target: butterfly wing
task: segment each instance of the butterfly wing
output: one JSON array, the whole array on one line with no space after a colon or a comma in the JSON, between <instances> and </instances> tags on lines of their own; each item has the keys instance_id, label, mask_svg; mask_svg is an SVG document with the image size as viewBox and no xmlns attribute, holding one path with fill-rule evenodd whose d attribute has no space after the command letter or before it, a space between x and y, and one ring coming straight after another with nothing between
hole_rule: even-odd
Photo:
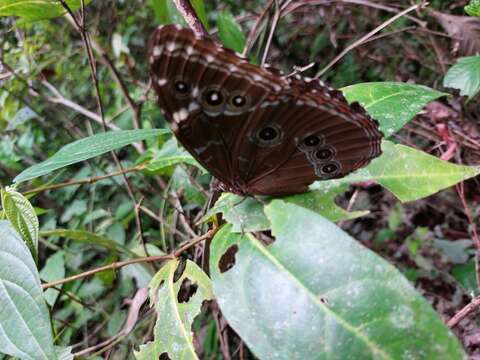
<instances>
[{"instance_id":1,"label":"butterfly wing","mask_svg":"<svg viewBox=\"0 0 480 360\"><path fill-rule=\"evenodd\" d=\"M312 181L344 176L379 155L381 134L376 124L359 105L349 106L340 92L328 88L315 81L307 82L299 78L283 78L275 71L249 64L246 59L206 38L196 37L189 29L182 29L174 25L167 25L157 29L152 36L149 45L152 83L158 97L158 101L177 138L196 159L231 191L241 194L287 194L304 192Z\"/></svg>"},{"instance_id":2,"label":"butterfly wing","mask_svg":"<svg viewBox=\"0 0 480 360\"><path fill-rule=\"evenodd\" d=\"M220 47L210 39L196 37L190 30L181 28L175 25L167 25L158 28L152 35L149 43L150 71L153 86L157 94L157 100L178 139L184 146L200 163L229 188L235 189L239 187L233 166L231 151L241 129L248 118L266 96L274 94L289 86L287 82L250 63L244 58L230 50Z\"/></svg>"},{"instance_id":3,"label":"butterfly wing","mask_svg":"<svg viewBox=\"0 0 480 360\"><path fill-rule=\"evenodd\" d=\"M263 113L257 121L259 128L266 126L273 126L277 128L282 139L278 145L258 149L254 158L255 162L251 164L250 173L247 183L248 192L256 194L273 195L291 194L305 192L310 184L317 180L325 180L343 177L355 170L366 165L374 158L380 155L382 134L378 129L378 123L369 116L362 107L357 104L348 105L342 94L315 81L307 87L292 84L295 96L283 104L267 107L269 112ZM240 143L238 149L245 148ZM276 119L273 124L270 119Z\"/></svg>"}]
</instances>

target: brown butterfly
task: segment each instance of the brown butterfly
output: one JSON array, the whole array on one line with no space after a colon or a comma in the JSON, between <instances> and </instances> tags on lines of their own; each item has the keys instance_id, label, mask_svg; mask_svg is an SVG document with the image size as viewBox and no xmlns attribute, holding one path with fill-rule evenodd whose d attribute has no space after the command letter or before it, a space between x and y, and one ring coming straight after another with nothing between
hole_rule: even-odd
<instances>
[{"instance_id":1,"label":"brown butterfly","mask_svg":"<svg viewBox=\"0 0 480 360\"><path fill-rule=\"evenodd\" d=\"M276 70L250 64L246 58L218 44L211 39L197 36L190 30L174 25L168 25L157 28L150 38L149 47L150 76L161 108L178 140L205 168L223 184L223 189L241 195L284 195L305 192L313 181L343 177L354 170L366 165L374 158L380 155L382 134L378 128L378 122L371 118L358 103L348 104L341 92L331 89L318 80L308 79L299 76L285 77Z\"/></svg>"}]
</instances>

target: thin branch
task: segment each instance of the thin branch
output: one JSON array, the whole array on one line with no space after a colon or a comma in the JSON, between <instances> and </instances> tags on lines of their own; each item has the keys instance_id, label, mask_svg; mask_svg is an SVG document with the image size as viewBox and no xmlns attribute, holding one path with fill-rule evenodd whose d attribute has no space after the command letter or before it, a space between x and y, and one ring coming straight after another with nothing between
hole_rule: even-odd
<instances>
[{"instance_id":1,"label":"thin branch","mask_svg":"<svg viewBox=\"0 0 480 360\"><path fill-rule=\"evenodd\" d=\"M170 260L179 257L184 252L202 241L212 238L218 230L218 228L214 228L205 233L205 234L194 239L182 246L168 255L152 256L143 257L113 263L96 268L85 272L52 282L42 284L42 289L44 290L49 288L85 278L97 274L97 273L110 270L113 271L126 266L139 263L144 263Z\"/></svg>"},{"instance_id":2,"label":"thin branch","mask_svg":"<svg viewBox=\"0 0 480 360\"><path fill-rule=\"evenodd\" d=\"M141 106L132 99L130 95L127 87L119 72L116 68L113 62L110 58L107 53L97 41L90 36L90 42L93 49L99 55L102 62L106 65L110 72L114 81L118 84L120 90L126 102L130 108L132 112L133 127L136 129L140 128L140 114ZM71 15L68 13L66 17L70 24L76 28L75 22Z\"/></svg>"},{"instance_id":3,"label":"thin branch","mask_svg":"<svg viewBox=\"0 0 480 360\"><path fill-rule=\"evenodd\" d=\"M64 0L60 0L62 5L70 15L74 23L75 27L80 34L82 38L87 55L92 79L95 89L95 96L99 114L101 118L104 130L107 131L107 127L105 117L97 73L96 61L93 52L88 31L85 26L85 20L84 1L82 0L82 23L80 23ZM143 231L142 230L141 221L138 209L138 204L132 187L128 178L125 173L122 173L128 195L131 199L134 205L135 212L135 219L140 240L141 243L147 255L148 255L148 251L146 247ZM121 172L124 170L122 165L115 152L113 150L111 153L115 163Z\"/></svg>"},{"instance_id":4,"label":"thin branch","mask_svg":"<svg viewBox=\"0 0 480 360\"><path fill-rule=\"evenodd\" d=\"M269 0L269 1L262 12L260 16L258 16L256 21L254 25L250 31L246 41L244 49L242 53L242 55L246 56L258 36L258 30L261 24L268 13L270 8L273 4L275 0Z\"/></svg>"},{"instance_id":5,"label":"thin branch","mask_svg":"<svg viewBox=\"0 0 480 360\"><path fill-rule=\"evenodd\" d=\"M458 312L447 322L447 327L451 328L455 327L460 321L475 311L480 307L480 297L476 297L478 298L474 298L471 302Z\"/></svg>"},{"instance_id":6,"label":"thin branch","mask_svg":"<svg viewBox=\"0 0 480 360\"><path fill-rule=\"evenodd\" d=\"M89 178L61 183L48 185L28 190L23 192L23 195L28 195L46 191L50 190L54 190L66 187L79 185L86 184L92 184L105 179L110 178L128 173L142 170L145 166L144 163L136 166L129 168L117 171L109 174L91 177Z\"/></svg>"},{"instance_id":7,"label":"thin branch","mask_svg":"<svg viewBox=\"0 0 480 360\"><path fill-rule=\"evenodd\" d=\"M189 0L172 0L176 6L178 10L189 26L193 30L196 35L203 36L207 36L208 34L204 26L197 15Z\"/></svg>"},{"instance_id":8,"label":"thin branch","mask_svg":"<svg viewBox=\"0 0 480 360\"><path fill-rule=\"evenodd\" d=\"M316 74L315 78L319 78L332 67L342 58L348 53L355 48L366 42L370 38L374 35L382 30L387 27L398 19L410 12L411 12L420 8L423 8L429 4L426 2L421 3L423 4L418 4L414 5L403 11L399 13L385 22L356 41L343 50L340 54L333 59L329 64Z\"/></svg>"},{"instance_id":9,"label":"thin branch","mask_svg":"<svg viewBox=\"0 0 480 360\"><path fill-rule=\"evenodd\" d=\"M275 0L275 13L274 13L272 22L269 34L260 65L260 66L264 66L266 61L273 36L281 16L281 13L278 2L280 0Z\"/></svg>"}]
</instances>

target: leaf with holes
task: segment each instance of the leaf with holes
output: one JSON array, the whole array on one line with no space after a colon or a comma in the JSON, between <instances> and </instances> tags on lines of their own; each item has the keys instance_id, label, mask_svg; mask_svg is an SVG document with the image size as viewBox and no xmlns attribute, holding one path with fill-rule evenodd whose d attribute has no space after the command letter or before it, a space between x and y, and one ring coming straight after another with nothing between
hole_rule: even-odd
<instances>
[{"instance_id":1,"label":"leaf with holes","mask_svg":"<svg viewBox=\"0 0 480 360\"><path fill-rule=\"evenodd\" d=\"M371 116L379 121L381 130L387 138L400 129L416 115L430 102L440 97L449 95L424 86L412 84L389 82L373 82L357 84L340 89L343 93L349 102L358 101L368 112Z\"/></svg>"},{"instance_id":2,"label":"leaf with holes","mask_svg":"<svg viewBox=\"0 0 480 360\"><path fill-rule=\"evenodd\" d=\"M325 182L316 182L311 188L320 190L327 189L337 184L375 181L385 187L403 202L415 200L429 196L439 191L480 174L480 167L464 166L451 163L407 146L395 144L388 141L382 141L383 154L368 166L344 178Z\"/></svg>"},{"instance_id":3,"label":"leaf with holes","mask_svg":"<svg viewBox=\"0 0 480 360\"><path fill-rule=\"evenodd\" d=\"M55 170L86 160L123 147L131 144L135 142L140 141L170 133L170 131L165 129L142 129L140 130L134 130L114 131L101 133L85 138L76 141L64 146L50 158L43 162L30 167L18 175L13 181L18 183L48 174Z\"/></svg>"},{"instance_id":4,"label":"leaf with holes","mask_svg":"<svg viewBox=\"0 0 480 360\"><path fill-rule=\"evenodd\" d=\"M66 13L65 8L61 5L60 1L42 0L33 1L29 0L2 0L0 3L0 16L15 16L20 17L28 21L34 21L52 18L60 16ZM65 0L71 10L75 10L81 7L81 0ZM86 0L85 4L91 3L91 0Z\"/></svg>"},{"instance_id":5,"label":"leaf with holes","mask_svg":"<svg viewBox=\"0 0 480 360\"><path fill-rule=\"evenodd\" d=\"M458 59L458 63L451 67L445 76L443 84L446 87L454 88L460 90L460 95L466 96L470 99L477 95L480 91L480 56L472 56Z\"/></svg>"},{"instance_id":6,"label":"leaf with holes","mask_svg":"<svg viewBox=\"0 0 480 360\"><path fill-rule=\"evenodd\" d=\"M158 359L160 355L165 354L172 360L198 359L194 349L192 327L193 320L199 313L203 302L213 298L210 280L204 272L193 262L188 259L185 264L176 260L171 260L164 265L151 281L150 286L150 301L157 313L157 320L154 330L155 340L140 347L140 351L135 353L136 358L140 360Z\"/></svg>"},{"instance_id":7,"label":"leaf with holes","mask_svg":"<svg viewBox=\"0 0 480 360\"><path fill-rule=\"evenodd\" d=\"M33 207L27 198L12 188L8 187L7 188L0 190L2 207L7 218L16 230L22 237L29 248L35 260L37 259L38 253L39 223L37 216Z\"/></svg>"},{"instance_id":8,"label":"leaf with holes","mask_svg":"<svg viewBox=\"0 0 480 360\"><path fill-rule=\"evenodd\" d=\"M231 13L225 11L221 11L219 15L217 20L217 24L220 38L222 42L226 47L231 49L240 53L242 52L245 45L245 37L242 31L241 27L237 22Z\"/></svg>"},{"instance_id":9,"label":"leaf with holes","mask_svg":"<svg viewBox=\"0 0 480 360\"><path fill-rule=\"evenodd\" d=\"M48 310L44 300L39 277L35 263L27 246L8 221L0 221L0 270L0 352L26 360L52 360L57 359L55 352Z\"/></svg>"},{"instance_id":10,"label":"leaf with holes","mask_svg":"<svg viewBox=\"0 0 480 360\"><path fill-rule=\"evenodd\" d=\"M316 213L275 199L265 209L272 226L272 232L276 239L273 244L265 245L249 233L237 234L231 232L231 225L224 226L215 236L211 245L210 269L215 296L226 319L259 359L350 359L354 353L356 359L464 359L464 354L460 345L428 303L393 266L357 242L339 228Z\"/></svg>"},{"instance_id":11,"label":"leaf with holes","mask_svg":"<svg viewBox=\"0 0 480 360\"><path fill-rule=\"evenodd\" d=\"M253 197L245 198L236 195L224 193L204 217L206 219L217 213L222 213L226 221L233 225L233 232L254 231L270 230L270 223L264 212L264 205L269 203L270 199L259 200ZM309 209L325 217L334 222L342 220L353 219L368 214L368 211L356 211L350 212L343 209L335 204L335 198L340 194L346 191L349 186L346 184L337 184L329 188L325 188L320 191L314 191L303 194L284 197L281 200L287 203L292 203L304 208Z\"/></svg>"}]
</instances>

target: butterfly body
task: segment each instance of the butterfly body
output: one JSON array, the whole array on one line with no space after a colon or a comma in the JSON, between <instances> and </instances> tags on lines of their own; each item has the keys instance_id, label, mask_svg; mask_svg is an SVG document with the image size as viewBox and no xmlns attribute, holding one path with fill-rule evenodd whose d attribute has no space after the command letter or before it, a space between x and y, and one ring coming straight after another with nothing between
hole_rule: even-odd
<instances>
[{"instance_id":1,"label":"butterfly body","mask_svg":"<svg viewBox=\"0 0 480 360\"><path fill-rule=\"evenodd\" d=\"M192 31L173 25L167 25L158 28L152 35L149 45L150 74L159 104L179 142L208 170L222 183L222 189L241 195L283 195L305 192L313 181L342 177L367 163L381 153L380 144L382 136L377 124L358 103L349 105L340 92L327 87L317 80L306 80L299 77L282 77L277 70L259 67L249 63L244 57L220 46L210 39L196 36Z\"/></svg>"}]
</instances>

